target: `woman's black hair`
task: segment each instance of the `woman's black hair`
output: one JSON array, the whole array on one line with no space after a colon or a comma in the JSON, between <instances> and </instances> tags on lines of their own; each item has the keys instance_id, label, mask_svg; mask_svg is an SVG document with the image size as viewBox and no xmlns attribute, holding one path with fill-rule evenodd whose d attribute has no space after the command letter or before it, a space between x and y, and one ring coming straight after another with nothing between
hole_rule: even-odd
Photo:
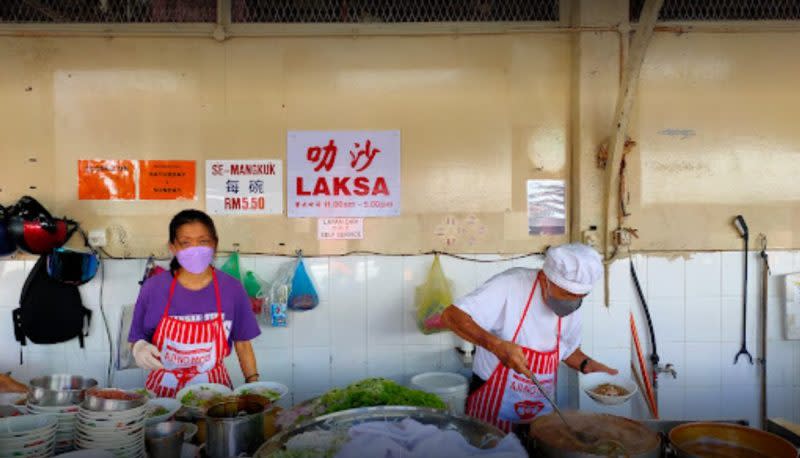
<instances>
[{"instance_id":1,"label":"woman's black hair","mask_svg":"<svg viewBox=\"0 0 800 458\"><path fill-rule=\"evenodd\" d=\"M169 227L169 242L173 244L176 242L178 229L185 224L196 223L200 223L205 226L213 240L218 243L218 235L213 221L210 216L199 210L191 209L181 211L174 216L170 222ZM170 273L174 276L180 267L177 257L173 257L170 263Z\"/></svg>"}]
</instances>

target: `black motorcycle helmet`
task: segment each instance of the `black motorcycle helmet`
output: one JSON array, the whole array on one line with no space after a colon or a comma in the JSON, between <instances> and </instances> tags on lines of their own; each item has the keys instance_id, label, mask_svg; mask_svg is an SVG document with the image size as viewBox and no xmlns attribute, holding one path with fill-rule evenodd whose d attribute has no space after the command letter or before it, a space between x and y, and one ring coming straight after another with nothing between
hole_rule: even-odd
<instances>
[{"instance_id":1,"label":"black motorcycle helmet","mask_svg":"<svg viewBox=\"0 0 800 458\"><path fill-rule=\"evenodd\" d=\"M0 206L0 256L7 256L14 253L17 249L16 244L8 228L8 213L6 207Z\"/></svg>"},{"instance_id":2,"label":"black motorcycle helmet","mask_svg":"<svg viewBox=\"0 0 800 458\"><path fill-rule=\"evenodd\" d=\"M12 239L20 249L29 253L39 255L47 254L64 245L78 227L77 223L71 220L54 218L40 203L30 196L24 196L10 209L7 227Z\"/></svg>"}]
</instances>

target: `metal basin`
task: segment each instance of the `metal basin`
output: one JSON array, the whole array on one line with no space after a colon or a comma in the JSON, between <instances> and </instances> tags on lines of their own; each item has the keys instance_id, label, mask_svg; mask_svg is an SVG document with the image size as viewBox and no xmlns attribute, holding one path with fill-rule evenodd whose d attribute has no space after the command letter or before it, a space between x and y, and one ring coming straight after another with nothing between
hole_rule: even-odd
<instances>
[{"instance_id":1,"label":"metal basin","mask_svg":"<svg viewBox=\"0 0 800 458\"><path fill-rule=\"evenodd\" d=\"M126 391L115 389L104 389L100 390L94 389L86 391L85 399L81 405L84 409L100 412L120 412L135 409L144 406L148 401L142 394L130 391ZM100 396L104 393L122 393L132 399L110 399Z\"/></svg>"},{"instance_id":2,"label":"metal basin","mask_svg":"<svg viewBox=\"0 0 800 458\"><path fill-rule=\"evenodd\" d=\"M678 457L689 458L701 457L707 458L797 458L797 449L789 442L776 435L752 428L737 425L703 422L686 424L675 428L669 433L670 445Z\"/></svg>"},{"instance_id":3,"label":"metal basin","mask_svg":"<svg viewBox=\"0 0 800 458\"><path fill-rule=\"evenodd\" d=\"M433 425L442 430L451 430L456 431L460 434L473 446L484 449L494 448L506 435L494 426L464 415L452 414L435 409L400 406L382 406L352 409L321 416L275 436L265 443L255 454L255 458L266 458L272 453L282 449L291 438L304 433L324 431L345 432L352 426L362 423L378 421L399 422L407 418L415 420L423 424Z\"/></svg>"},{"instance_id":4,"label":"metal basin","mask_svg":"<svg viewBox=\"0 0 800 458\"><path fill-rule=\"evenodd\" d=\"M46 407L53 406L59 406L78 405L84 400L86 391L97 386L98 382L93 379L80 376L64 374L57 374L31 379L28 394L28 401L33 404Z\"/></svg>"}]
</instances>

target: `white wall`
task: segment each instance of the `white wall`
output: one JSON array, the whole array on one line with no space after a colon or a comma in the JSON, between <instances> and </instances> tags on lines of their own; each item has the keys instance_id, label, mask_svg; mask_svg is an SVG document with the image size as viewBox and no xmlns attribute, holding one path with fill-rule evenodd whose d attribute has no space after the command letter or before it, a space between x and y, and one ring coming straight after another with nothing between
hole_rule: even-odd
<instances>
[{"instance_id":1,"label":"white wall","mask_svg":"<svg viewBox=\"0 0 800 458\"><path fill-rule=\"evenodd\" d=\"M265 327L254 345L262 378L283 382L292 388L292 402L299 402L324 391L369 376L385 376L406 384L415 373L434 370L457 371L463 369L452 348L458 343L452 334L423 335L417 330L413 315L415 288L423 283L433 257L429 256L396 257L354 256L306 259L320 292L321 304L314 311L290 314L288 329ZM662 418L746 418L755 423L758 412L756 366L731 364L739 345L742 260L740 252L715 252L671 259L661 256L634 256L639 275L652 311L662 363L675 363L678 379L661 378L660 407ZM19 348L12 337L11 310L17 306L20 288L34 261L0 260L0 371L12 370L22 380L47 373L68 372L89 375L104 382L108 345L99 312L100 276L81 289L85 305L96 312L86 349L81 350L76 341L52 346L28 345L24 350L25 366L18 366ZM584 351L629 375L631 348L628 314L633 305L646 355L650 352L643 320L625 260L611 266L611 308L603 307L602 284L598 284L580 312L584 314ZM782 317L783 273L800 270L800 253L776 252L771 254L769 373L770 414L800 421L800 341L782 341ZM134 303L144 266L144 260L105 261L104 303L115 340L120 306ZM540 267L541 258L482 263L442 257L444 272L453 282L453 296L465 294L496 273L514 266ZM748 348L756 355L756 341L759 271L757 253L750 254ZM269 280L287 259L278 257L242 257L242 268ZM639 402L613 408L600 407L581 392L580 408L641 417L643 411ZM560 378L559 403L576 407L577 377L565 370ZM114 373L117 386L142 387L144 374L137 369ZM243 382L235 356L227 359L235 385ZM482 260L498 260L499 256L478 256Z\"/></svg>"}]
</instances>

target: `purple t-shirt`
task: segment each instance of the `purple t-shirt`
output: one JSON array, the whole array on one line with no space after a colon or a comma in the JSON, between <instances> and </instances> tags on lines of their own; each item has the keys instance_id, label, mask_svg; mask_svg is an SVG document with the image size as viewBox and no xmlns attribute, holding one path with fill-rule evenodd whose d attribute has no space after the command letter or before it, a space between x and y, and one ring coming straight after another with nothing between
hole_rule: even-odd
<instances>
[{"instance_id":1,"label":"purple t-shirt","mask_svg":"<svg viewBox=\"0 0 800 458\"><path fill-rule=\"evenodd\" d=\"M216 274L219 285L224 325L231 351L233 342L252 340L260 334L260 329L251 308L251 303L241 283L231 276L217 270ZM173 278L168 270L149 278L142 286L135 306L128 341L133 342L143 339L151 341L156 328L163 316L169 295L170 287ZM178 282L175 287L174 295L170 306L169 315L185 321L199 321L215 319L217 315L216 300L213 282L201 290L193 291L185 288Z\"/></svg>"}]
</instances>

